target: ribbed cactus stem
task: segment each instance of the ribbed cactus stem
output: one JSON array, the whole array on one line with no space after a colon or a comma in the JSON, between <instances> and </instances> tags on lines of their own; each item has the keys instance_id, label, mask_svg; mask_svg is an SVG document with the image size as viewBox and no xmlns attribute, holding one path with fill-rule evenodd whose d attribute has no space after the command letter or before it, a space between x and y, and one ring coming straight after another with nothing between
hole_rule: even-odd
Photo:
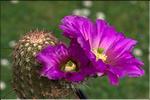
<instances>
[{"instance_id":1,"label":"ribbed cactus stem","mask_svg":"<svg viewBox=\"0 0 150 100\"><path fill-rule=\"evenodd\" d=\"M70 84L65 81L61 80L60 81L52 80L47 79L46 77L40 76L39 71L41 67L39 63L36 61L35 56L40 50L48 45L55 45L59 43L59 41L50 33L42 31L34 31L28 33L20 39L15 48L13 54L13 61L14 59L13 66L13 87L16 92L16 93L19 98L37 99L41 99L47 98L45 99L52 98L66 98L69 94L73 94L73 92L71 88L70 89Z\"/></svg>"}]
</instances>

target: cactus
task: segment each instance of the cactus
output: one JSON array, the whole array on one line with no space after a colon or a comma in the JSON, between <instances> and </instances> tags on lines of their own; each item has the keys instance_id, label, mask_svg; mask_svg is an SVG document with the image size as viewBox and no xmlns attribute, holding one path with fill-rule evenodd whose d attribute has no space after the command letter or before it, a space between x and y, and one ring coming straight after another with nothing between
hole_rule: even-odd
<instances>
[{"instance_id":1,"label":"cactus","mask_svg":"<svg viewBox=\"0 0 150 100\"><path fill-rule=\"evenodd\" d=\"M48 78L41 76L40 76L39 72L40 68L41 68L39 63L36 61L35 56L40 50L48 45L55 45L59 43L60 43L52 34L47 32L41 31L34 31L28 33L20 39L15 48L14 47L13 58L14 62L13 63L13 87L18 97L20 98L27 99L25 98L32 99L39 99L44 98L42 99L58 98L62 98L75 97L73 89L71 88L71 84L63 80L49 80Z\"/></svg>"}]
</instances>

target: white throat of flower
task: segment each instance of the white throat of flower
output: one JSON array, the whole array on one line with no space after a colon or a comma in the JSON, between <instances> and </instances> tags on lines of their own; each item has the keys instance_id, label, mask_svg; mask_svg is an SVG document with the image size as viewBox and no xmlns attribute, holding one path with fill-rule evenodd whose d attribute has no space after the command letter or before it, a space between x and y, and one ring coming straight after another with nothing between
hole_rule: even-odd
<instances>
[{"instance_id":1,"label":"white throat of flower","mask_svg":"<svg viewBox=\"0 0 150 100\"><path fill-rule=\"evenodd\" d=\"M75 63L73 61L69 60L62 68L62 70L66 72L70 72L77 71L77 67Z\"/></svg>"},{"instance_id":2,"label":"white throat of flower","mask_svg":"<svg viewBox=\"0 0 150 100\"><path fill-rule=\"evenodd\" d=\"M104 49L102 48L93 48L92 51L95 55L96 56L96 60L101 59L104 63L107 59L107 56L104 54L103 53Z\"/></svg>"}]
</instances>

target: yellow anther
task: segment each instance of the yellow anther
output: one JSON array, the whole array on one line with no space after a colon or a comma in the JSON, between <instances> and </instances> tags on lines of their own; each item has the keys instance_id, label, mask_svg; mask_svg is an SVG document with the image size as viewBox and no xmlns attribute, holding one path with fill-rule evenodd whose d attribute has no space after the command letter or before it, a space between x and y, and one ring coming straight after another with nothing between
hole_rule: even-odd
<instances>
[{"instance_id":1,"label":"yellow anther","mask_svg":"<svg viewBox=\"0 0 150 100\"><path fill-rule=\"evenodd\" d=\"M96 60L101 59L104 63L106 61L107 57L104 53L103 55L103 49L102 48L98 48L98 49L95 48L92 50L93 52L96 56Z\"/></svg>"},{"instance_id":2,"label":"yellow anther","mask_svg":"<svg viewBox=\"0 0 150 100\"><path fill-rule=\"evenodd\" d=\"M76 69L76 64L71 61L69 61L65 64L64 69L64 71L67 72L75 71Z\"/></svg>"},{"instance_id":3,"label":"yellow anther","mask_svg":"<svg viewBox=\"0 0 150 100\"><path fill-rule=\"evenodd\" d=\"M72 71L73 71L77 68L76 67L74 64L71 66L66 66L64 70L67 72Z\"/></svg>"}]
</instances>

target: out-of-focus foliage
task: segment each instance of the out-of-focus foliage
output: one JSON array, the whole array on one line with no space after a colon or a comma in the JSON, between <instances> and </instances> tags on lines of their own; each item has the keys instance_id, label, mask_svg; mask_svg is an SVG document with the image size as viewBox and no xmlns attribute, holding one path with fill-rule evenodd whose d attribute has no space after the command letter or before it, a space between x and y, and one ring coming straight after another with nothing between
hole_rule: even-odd
<instances>
[{"instance_id":1,"label":"out-of-focus foliage","mask_svg":"<svg viewBox=\"0 0 150 100\"><path fill-rule=\"evenodd\" d=\"M145 75L140 78L124 78L120 80L120 86L116 87L109 85L108 81L106 77L94 79L90 79L87 83L87 85L82 85L81 87L88 97L89 98L144 98L148 98L149 94L149 83L148 52L148 48L149 28L149 18L148 9L149 11L148 1L105 1L107 2L101 1L92 1L92 4L89 6L84 6L89 4L84 4L80 1L36 1L38 2L32 1L16 1L18 2L10 1L1 1L1 15L0 13L1 19L1 46L0 50L1 60L1 88L0 86L1 92L1 98L17 98L15 94L12 90L11 82L12 76L12 70L11 72L12 64L12 60L11 56L12 52L12 48L14 41L16 41L23 35L27 32L31 30L35 30L37 28L40 30L53 31L56 37L62 40L67 40L63 38L59 29L60 20L66 15L72 14L72 12L79 13L78 9L82 9L84 14L91 18L93 21L96 20L96 16L100 15L107 20L110 24L115 26L118 31L123 32L129 37L131 37L139 41L138 45L135 47L141 50L142 54L139 56L137 55L138 58L143 60L145 64L143 67L145 70ZM96 13L100 12L100 14Z\"/></svg>"}]
</instances>

